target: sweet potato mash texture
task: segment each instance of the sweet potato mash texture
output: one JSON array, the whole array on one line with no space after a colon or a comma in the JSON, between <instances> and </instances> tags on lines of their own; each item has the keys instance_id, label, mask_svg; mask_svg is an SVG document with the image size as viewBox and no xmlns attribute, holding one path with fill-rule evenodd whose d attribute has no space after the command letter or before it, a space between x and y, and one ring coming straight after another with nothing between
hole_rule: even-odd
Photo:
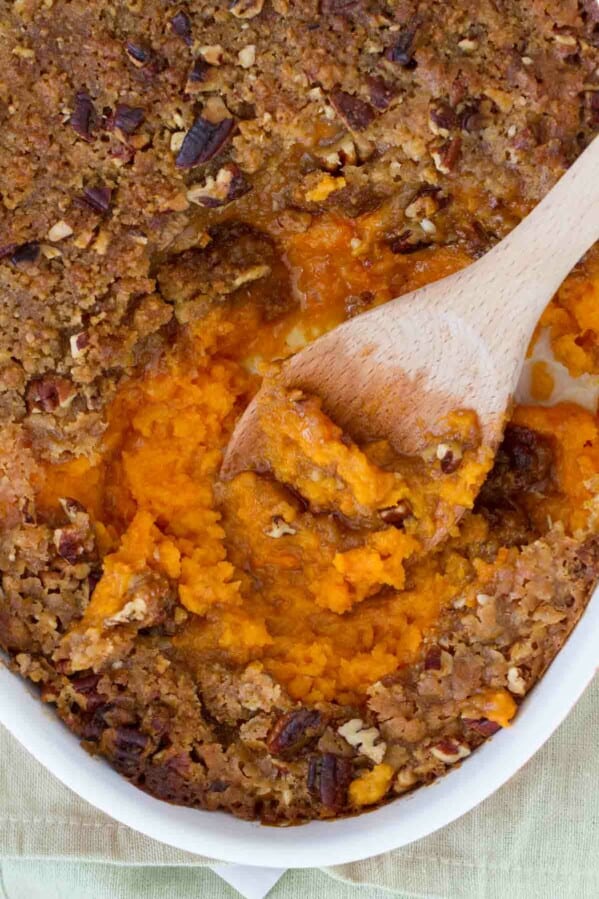
<instances>
[{"instance_id":1,"label":"sweet potato mash texture","mask_svg":"<svg viewBox=\"0 0 599 899\"><path fill-rule=\"evenodd\" d=\"M347 316L346 297L368 294L374 304L453 271L469 260L462 252L443 249L399 257L381 248L373 258L368 249L381 227L378 213L352 221L326 216L303 233L289 233L283 242L300 306L273 321L262 321L256 311L260 283L245 290L244 300L232 307L214 306L160 364L120 387L112 404L101 450L94 458L76 458L47 468L38 499L49 509L64 495L81 500L92 515L104 557L103 572L79 628L99 626L123 609L132 583L149 568L176 582L181 626L173 640L190 665L212 659L239 666L254 660L283 684L293 698L309 704L321 700L360 701L369 685L418 658L424 634L435 628L440 612L488 562L477 558L475 548L488 537L489 522L481 515L469 514L441 547L428 551L413 520L427 521L429 507L406 475L398 475L387 446L358 447L331 422L314 398L301 398L303 419L285 397L268 421L274 454L273 477L247 472L224 484L218 477L223 453L236 420L259 386L264 368ZM556 497L530 503L529 513L539 521L562 520L571 532L585 523L583 504L590 494L585 484L599 469L596 418L576 405L553 407L518 407L513 420L548 435L556 442ZM571 316L594 327L594 290L575 276L544 317L556 340L556 353L576 372L590 365L584 345L573 350ZM476 457L475 422L465 414L458 427L466 452L460 474L451 483L450 499L469 509L491 460ZM504 690L480 699L486 716L505 725L516 707ZM381 766L351 788L366 796L387 773ZM405 521L376 519L375 511L403 504Z\"/></svg>"}]
</instances>

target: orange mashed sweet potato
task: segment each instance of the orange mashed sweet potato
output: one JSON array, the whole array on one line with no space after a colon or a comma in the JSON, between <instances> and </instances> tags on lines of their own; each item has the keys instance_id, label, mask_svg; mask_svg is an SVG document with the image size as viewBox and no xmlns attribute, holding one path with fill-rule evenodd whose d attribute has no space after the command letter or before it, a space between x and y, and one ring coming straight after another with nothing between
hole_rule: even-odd
<instances>
[{"instance_id":1,"label":"orange mashed sweet potato","mask_svg":"<svg viewBox=\"0 0 599 899\"><path fill-rule=\"evenodd\" d=\"M372 512L408 501L416 518L426 519L427 505L407 478L390 467L388 446L357 447L330 421L313 398L305 402L302 420L284 397L268 428L275 451L274 477L245 472L226 484L218 479L223 453L237 418L261 383L256 372L344 319L346 297L368 291L375 305L451 272L470 261L462 250L446 248L397 257L377 239L384 227L384 210L349 221L326 214L304 232L281 235L299 306L274 321L262 322L255 309L261 282L247 288L245 303L214 307L158 365L121 386L108 411L108 424L98 455L48 466L38 492L41 506L51 510L64 495L80 500L92 514L104 558L102 575L79 627L99 626L123 607L132 579L150 568L176 582L183 623L172 642L192 667L209 659L238 666L255 660L283 684L293 698L309 704L324 699L355 703L372 683L417 659L426 633L434 629L441 611L475 576L476 566L464 549L484 540L490 527L482 515L469 514L444 545L425 551L418 529L373 522ZM540 502L530 501L530 513L540 522L561 520L571 532L584 525L589 480L599 472L599 446L596 417L576 405L516 408L513 420L551 436L556 443L558 492ZM556 355L574 372L594 370L593 350L575 336L599 328L596 309L599 280L589 281L573 275L542 320L552 330ZM470 508L490 461L472 457L449 489L447 500ZM482 697L485 716L507 723L515 710L500 696ZM367 795L374 785L366 778L355 790ZM467 414L460 427L472 435L474 424ZM386 779L382 765L367 777Z\"/></svg>"}]
</instances>

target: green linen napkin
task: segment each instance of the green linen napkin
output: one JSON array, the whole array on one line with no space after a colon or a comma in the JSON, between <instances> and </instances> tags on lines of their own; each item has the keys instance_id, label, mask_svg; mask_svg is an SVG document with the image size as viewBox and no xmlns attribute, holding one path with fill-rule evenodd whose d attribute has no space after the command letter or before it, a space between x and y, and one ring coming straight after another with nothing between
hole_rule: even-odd
<instances>
[{"instance_id":1,"label":"green linen napkin","mask_svg":"<svg viewBox=\"0 0 599 899\"><path fill-rule=\"evenodd\" d=\"M531 899L538 897L589 899L599 897L599 681L597 677L568 719L540 752L505 786L476 809L442 831L405 848L366 861L318 871L288 872L272 891L272 899L319 896L325 892L328 899L345 899L356 894L378 899L387 889L397 896L446 897L453 899ZM180 899L198 895L229 899L236 894L211 871L189 870L210 863L209 859L166 847L109 819L70 792L32 758L0 726L0 860L5 893L11 899L62 897L99 899L176 896ZM34 891L42 882L43 892Z\"/></svg>"}]
</instances>

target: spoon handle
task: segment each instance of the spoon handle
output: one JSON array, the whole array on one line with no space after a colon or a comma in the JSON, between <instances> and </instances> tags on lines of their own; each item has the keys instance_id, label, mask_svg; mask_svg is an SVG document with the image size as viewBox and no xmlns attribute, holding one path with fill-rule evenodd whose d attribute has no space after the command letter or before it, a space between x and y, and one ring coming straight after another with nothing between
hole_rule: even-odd
<instances>
[{"instance_id":1,"label":"spoon handle","mask_svg":"<svg viewBox=\"0 0 599 899\"><path fill-rule=\"evenodd\" d=\"M471 268L478 269L475 275L483 286L487 276L497 285L498 279L502 279L506 287L502 297L502 315L504 321L518 322L523 332L531 332L548 301L577 262L599 237L599 138L596 138L535 208L503 241Z\"/></svg>"}]
</instances>

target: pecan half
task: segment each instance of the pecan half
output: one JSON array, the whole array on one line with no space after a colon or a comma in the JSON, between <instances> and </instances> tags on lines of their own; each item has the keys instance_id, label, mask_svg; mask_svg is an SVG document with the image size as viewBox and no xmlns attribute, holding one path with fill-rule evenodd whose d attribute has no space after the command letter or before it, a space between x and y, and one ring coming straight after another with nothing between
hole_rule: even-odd
<instances>
[{"instance_id":1,"label":"pecan half","mask_svg":"<svg viewBox=\"0 0 599 899\"><path fill-rule=\"evenodd\" d=\"M326 725L326 721L318 710L303 708L285 714L278 719L271 730L267 740L268 749L272 754L283 757L288 757L296 754L303 749L315 742L322 734Z\"/></svg>"},{"instance_id":2,"label":"pecan half","mask_svg":"<svg viewBox=\"0 0 599 899\"><path fill-rule=\"evenodd\" d=\"M339 89L332 91L329 97L330 101L336 111L346 124L349 129L353 131L361 131L367 128L373 120L375 116L375 111L370 105L358 97Z\"/></svg>"},{"instance_id":3,"label":"pecan half","mask_svg":"<svg viewBox=\"0 0 599 899\"><path fill-rule=\"evenodd\" d=\"M326 753L320 756L313 756L310 760L308 772L307 785L310 792L319 797L323 805L332 810L339 811L343 809L346 804L348 787L352 777L352 763L350 759L337 756L331 753Z\"/></svg>"},{"instance_id":4,"label":"pecan half","mask_svg":"<svg viewBox=\"0 0 599 899\"><path fill-rule=\"evenodd\" d=\"M182 145L176 158L176 166L180 168L190 168L208 161L214 157L220 152L231 137L235 126L233 118L226 118L217 123L213 123L204 118L199 116L184 137Z\"/></svg>"}]
</instances>

